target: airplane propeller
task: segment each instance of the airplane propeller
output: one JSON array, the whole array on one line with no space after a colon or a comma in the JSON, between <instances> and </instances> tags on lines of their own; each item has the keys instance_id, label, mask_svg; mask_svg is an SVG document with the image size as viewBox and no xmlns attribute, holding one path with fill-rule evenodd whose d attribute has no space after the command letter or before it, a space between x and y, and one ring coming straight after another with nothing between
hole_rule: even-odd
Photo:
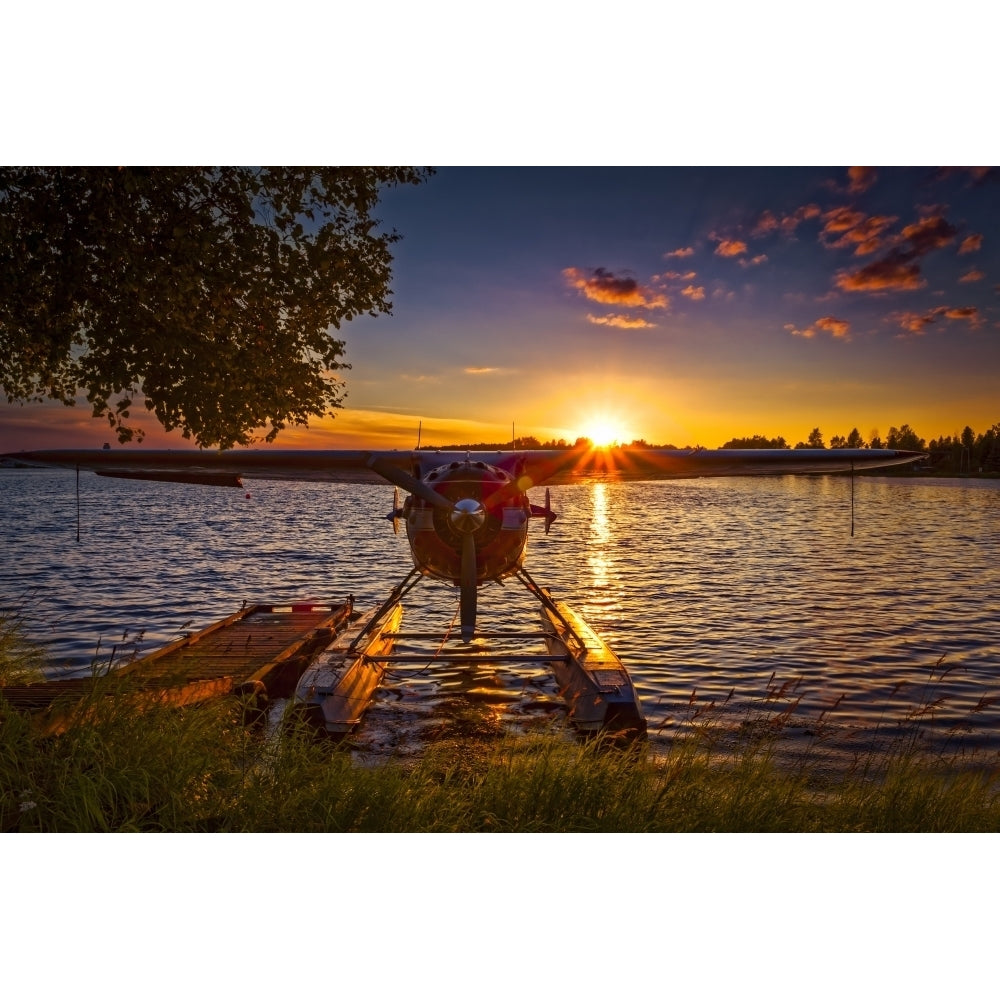
<instances>
[{"instance_id":1,"label":"airplane propeller","mask_svg":"<svg viewBox=\"0 0 1000 1000\"><path fill-rule=\"evenodd\" d=\"M462 639L468 643L474 636L477 607L477 593L478 579L476 555L475 533L484 523L486 516L485 508L474 498L465 498L456 502L449 518L452 525L462 536L461 566L460 573L460 619Z\"/></svg>"},{"instance_id":2,"label":"airplane propeller","mask_svg":"<svg viewBox=\"0 0 1000 1000\"><path fill-rule=\"evenodd\" d=\"M473 498L463 498L454 503L426 483L393 465L374 457L367 462L370 468L393 484L437 507L447 510L450 524L462 538L460 577L460 622L463 641L471 641L474 636L477 610L478 574L477 570L475 533L485 522L487 512L480 502Z\"/></svg>"},{"instance_id":3,"label":"airplane propeller","mask_svg":"<svg viewBox=\"0 0 1000 1000\"><path fill-rule=\"evenodd\" d=\"M394 534L398 536L401 511L400 506L399 491L398 487L394 486L392 510L388 517L392 524Z\"/></svg>"},{"instance_id":4,"label":"airplane propeller","mask_svg":"<svg viewBox=\"0 0 1000 1000\"><path fill-rule=\"evenodd\" d=\"M375 456L368 461L368 467L391 483L435 506L450 510L453 506L452 502L424 482L401 469Z\"/></svg>"}]
</instances>

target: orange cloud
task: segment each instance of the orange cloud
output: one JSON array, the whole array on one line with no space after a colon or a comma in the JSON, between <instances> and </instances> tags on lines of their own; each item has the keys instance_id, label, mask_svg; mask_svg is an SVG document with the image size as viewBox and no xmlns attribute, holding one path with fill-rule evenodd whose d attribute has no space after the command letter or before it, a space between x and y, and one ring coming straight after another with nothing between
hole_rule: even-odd
<instances>
[{"instance_id":1,"label":"orange cloud","mask_svg":"<svg viewBox=\"0 0 1000 1000\"><path fill-rule=\"evenodd\" d=\"M664 258L683 258L691 256L695 253L694 249L690 247L684 247L664 254Z\"/></svg>"},{"instance_id":2,"label":"orange cloud","mask_svg":"<svg viewBox=\"0 0 1000 1000\"><path fill-rule=\"evenodd\" d=\"M748 260L742 259L739 262L742 267L747 268L745 267L757 266L769 260L766 254L759 254Z\"/></svg>"},{"instance_id":3,"label":"orange cloud","mask_svg":"<svg viewBox=\"0 0 1000 1000\"><path fill-rule=\"evenodd\" d=\"M792 324L785 324L784 329L790 332L792 335L802 337L806 339L811 339L815 337L815 331L810 326L804 330L799 330Z\"/></svg>"},{"instance_id":4,"label":"orange cloud","mask_svg":"<svg viewBox=\"0 0 1000 1000\"><path fill-rule=\"evenodd\" d=\"M605 316L595 316L589 313L587 316L588 321L594 324L603 325L624 329L636 329L652 328L657 325L639 317L632 317L622 314L616 314Z\"/></svg>"},{"instance_id":5,"label":"orange cloud","mask_svg":"<svg viewBox=\"0 0 1000 1000\"><path fill-rule=\"evenodd\" d=\"M982 234L975 233L968 236L963 240L959 247L958 254L962 255L977 251L981 248L983 238Z\"/></svg>"},{"instance_id":6,"label":"orange cloud","mask_svg":"<svg viewBox=\"0 0 1000 1000\"><path fill-rule=\"evenodd\" d=\"M861 193L867 190L874 184L877 177L877 173L873 167L848 167L848 193L855 194Z\"/></svg>"},{"instance_id":7,"label":"orange cloud","mask_svg":"<svg viewBox=\"0 0 1000 1000\"><path fill-rule=\"evenodd\" d=\"M662 277L667 280L682 281L692 281L696 276L696 271L680 272L670 271L664 273Z\"/></svg>"},{"instance_id":8,"label":"orange cloud","mask_svg":"<svg viewBox=\"0 0 1000 1000\"><path fill-rule=\"evenodd\" d=\"M874 216L865 217L862 213L840 207L824 215L824 226L821 232L821 239L826 246L833 248L850 248L853 244L855 256L867 255L883 249L885 242L883 238L884 232L898 217ZM833 240L828 238L835 233L840 234L838 238Z\"/></svg>"},{"instance_id":9,"label":"orange cloud","mask_svg":"<svg viewBox=\"0 0 1000 1000\"><path fill-rule=\"evenodd\" d=\"M863 213L847 207L840 207L829 211L823 215L824 226L822 232L824 234L845 232L850 230L861 223L865 217Z\"/></svg>"},{"instance_id":10,"label":"orange cloud","mask_svg":"<svg viewBox=\"0 0 1000 1000\"><path fill-rule=\"evenodd\" d=\"M974 268L963 275L958 279L960 283L970 283L979 281L986 277L985 272L975 268Z\"/></svg>"},{"instance_id":11,"label":"orange cloud","mask_svg":"<svg viewBox=\"0 0 1000 1000\"><path fill-rule=\"evenodd\" d=\"M828 332L836 339L850 340L850 322L845 320L841 320L831 316L827 316L816 320L815 325L819 328Z\"/></svg>"},{"instance_id":12,"label":"orange cloud","mask_svg":"<svg viewBox=\"0 0 1000 1000\"><path fill-rule=\"evenodd\" d=\"M910 242L911 248L907 251L913 256L922 256L931 251L948 245L957 236L957 229L949 223L940 214L927 217L923 217L916 223L906 227L902 231L903 238Z\"/></svg>"},{"instance_id":13,"label":"orange cloud","mask_svg":"<svg viewBox=\"0 0 1000 1000\"><path fill-rule=\"evenodd\" d=\"M715 250L715 254L724 257L732 257L741 255L747 253L747 244L740 240L734 240L720 239L718 245Z\"/></svg>"},{"instance_id":14,"label":"orange cloud","mask_svg":"<svg viewBox=\"0 0 1000 1000\"><path fill-rule=\"evenodd\" d=\"M922 335L926 326L934 322L936 317L933 312L925 314L920 314L909 312L895 314L890 318L899 323L901 328L907 332L918 335Z\"/></svg>"},{"instance_id":15,"label":"orange cloud","mask_svg":"<svg viewBox=\"0 0 1000 1000\"><path fill-rule=\"evenodd\" d=\"M760 215L750 235L756 238L768 236L780 229L784 236L792 238L798 226L803 222L820 216L822 212L819 206L814 204L808 204L798 208L793 212L780 218L770 210L766 210Z\"/></svg>"},{"instance_id":16,"label":"orange cloud","mask_svg":"<svg viewBox=\"0 0 1000 1000\"><path fill-rule=\"evenodd\" d=\"M922 314L910 312L893 313L888 319L897 323L904 332L916 335L923 335L927 326L932 324L942 317L951 320L961 320L969 323L973 329L977 329L985 322L978 308L973 306L959 307L939 306Z\"/></svg>"},{"instance_id":17,"label":"orange cloud","mask_svg":"<svg viewBox=\"0 0 1000 1000\"><path fill-rule=\"evenodd\" d=\"M918 263L910 263L896 255L874 262L855 272L839 272L834 281L839 290L857 292L870 291L874 292L918 289L926 286L926 281L921 277Z\"/></svg>"},{"instance_id":18,"label":"orange cloud","mask_svg":"<svg viewBox=\"0 0 1000 1000\"><path fill-rule=\"evenodd\" d=\"M781 224L776 215L769 210L765 210L758 220L752 232L752 236L757 237L765 236L778 229Z\"/></svg>"},{"instance_id":19,"label":"orange cloud","mask_svg":"<svg viewBox=\"0 0 1000 1000\"><path fill-rule=\"evenodd\" d=\"M822 212L819 206L811 203L797 209L791 214L782 219L781 226L783 233L787 236L791 237L799 224L821 216Z\"/></svg>"},{"instance_id":20,"label":"orange cloud","mask_svg":"<svg viewBox=\"0 0 1000 1000\"><path fill-rule=\"evenodd\" d=\"M793 335L807 339L814 339L817 334L817 330L824 331L831 334L835 339L840 339L847 342L851 341L850 332L850 322L831 316L825 316L815 321L813 325L800 330L793 324L785 324L783 328Z\"/></svg>"},{"instance_id":21,"label":"orange cloud","mask_svg":"<svg viewBox=\"0 0 1000 1000\"><path fill-rule=\"evenodd\" d=\"M963 320L968 321L974 328L978 328L981 324L983 320L978 308L973 306L966 307L956 307L944 308L943 314L947 319Z\"/></svg>"},{"instance_id":22,"label":"orange cloud","mask_svg":"<svg viewBox=\"0 0 1000 1000\"><path fill-rule=\"evenodd\" d=\"M582 292L586 298L600 303L651 309L658 308L666 308L669 304L666 296L639 285L637 281L630 277L619 277L604 268L596 268L588 274L576 268L565 268L562 273L570 286Z\"/></svg>"},{"instance_id":23,"label":"orange cloud","mask_svg":"<svg viewBox=\"0 0 1000 1000\"><path fill-rule=\"evenodd\" d=\"M705 297L705 288L702 286L697 286L689 285L683 289L680 293L693 301L702 301Z\"/></svg>"},{"instance_id":24,"label":"orange cloud","mask_svg":"<svg viewBox=\"0 0 1000 1000\"><path fill-rule=\"evenodd\" d=\"M836 286L845 291L883 291L910 290L925 287L926 281L921 277L919 265L916 259L952 243L958 231L939 214L921 216L918 222L903 228L901 238L903 244L892 249L882 258L855 272L839 272L835 280Z\"/></svg>"},{"instance_id":25,"label":"orange cloud","mask_svg":"<svg viewBox=\"0 0 1000 1000\"><path fill-rule=\"evenodd\" d=\"M463 369L464 373L476 376L500 374L507 374L511 373L512 369L497 367L467 367Z\"/></svg>"}]
</instances>

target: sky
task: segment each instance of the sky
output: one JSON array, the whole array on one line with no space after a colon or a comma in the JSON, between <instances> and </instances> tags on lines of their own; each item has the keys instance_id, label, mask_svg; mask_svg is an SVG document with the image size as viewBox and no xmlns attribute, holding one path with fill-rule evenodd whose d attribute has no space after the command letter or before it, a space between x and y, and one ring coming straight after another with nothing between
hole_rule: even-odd
<instances>
[{"instance_id":1,"label":"sky","mask_svg":"<svg viewBox=\"0 0 1000 1000\"><path fill-rule=\"evenodd\" d=\"M927 440L971 426L979 433L1000 419L1000 171L983 168L875 167L793 168L445 167L420 186L386 190L375 214L404 237L394 248L391 316L363 317L341 327L348 361L346 406L333 417L281 433L276 447L409 447L416 445L510 440L513 433L545 440L586 436L656 444L720 446L731 437L759 434L798 443L818 426L826 439L858 429L865 439L907 423ZM84 405L0 407L0 449L102 445L110 434ZM185 447L184 439L147 424L146 446Z\"/></svg>"}]
</instances>

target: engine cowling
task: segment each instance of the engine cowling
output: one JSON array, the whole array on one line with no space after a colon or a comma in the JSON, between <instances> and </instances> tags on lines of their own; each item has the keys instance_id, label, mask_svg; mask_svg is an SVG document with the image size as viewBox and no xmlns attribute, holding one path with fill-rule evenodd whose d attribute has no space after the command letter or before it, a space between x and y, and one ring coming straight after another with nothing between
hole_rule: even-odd
<instances>
[{"instance_id":1,"label":"engine cowling","mask_svg":"<svg viewBox=\"0 0 1000 1000\"><path fill-rule=\"evenodd\" d=\"M407 534L415 566L424 574L460 585L462 573L462 554L466 536L472 534L475 544L476 584L502 579L515 573L522 564L526 550L528 525L532 512L527 497L521 490L512 488L512 476L504 470L478 461L455 461L429 471L422 481L450 501L453 509L434 505L415 495L408 495L403 507Z\"/></svg>"}]
</instances>

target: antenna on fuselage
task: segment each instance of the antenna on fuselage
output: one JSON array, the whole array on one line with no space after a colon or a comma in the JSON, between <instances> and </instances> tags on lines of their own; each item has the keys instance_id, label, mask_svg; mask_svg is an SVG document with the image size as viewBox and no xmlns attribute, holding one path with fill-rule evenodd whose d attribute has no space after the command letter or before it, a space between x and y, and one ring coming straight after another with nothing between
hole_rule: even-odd
<instances>
[{"instance_id":1,"label":"antenna on fuselage","mask_svg":"<svg viewBox=\"0 0 1000 1000\"><path fill-rule=\"evenodd\" d=\"M420 444L422 428L422 420L418 424L418 433L416 445L416 449L420 449Z\"/></svg>"}]
</instances>

